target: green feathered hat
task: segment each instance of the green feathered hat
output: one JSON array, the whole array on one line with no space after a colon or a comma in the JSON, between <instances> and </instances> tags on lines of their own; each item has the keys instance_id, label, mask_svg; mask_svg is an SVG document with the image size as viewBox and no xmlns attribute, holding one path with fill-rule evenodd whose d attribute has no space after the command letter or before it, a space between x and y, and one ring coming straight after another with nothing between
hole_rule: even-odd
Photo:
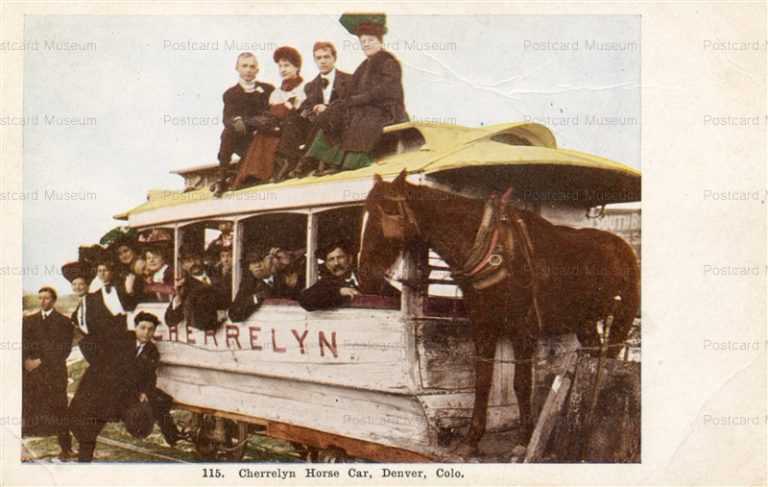
<instances>
[{"instance_id":1,"label":"green feathered hat","mask_svg":"<svg viewBox=\"0 0 768 487\"><path fill-rule=\"evenodd\" d=\"M346 13L341 16L339 20L343 27L351 34L356 36L365 35L369 35L382 36L387 33L386 16L384 13Z\"/></svg>"},{"instance_id":2,"label":"green feathered hat","mask_svg":"<svg viewBox=\"0 0 768 487\"><path fill-rule=\"evenodd\" d=\"M100 245L110 248L115 248L117 244L127 242L135 242L136 238L136 230L132 228L118 226L107 232L100 240Z\"/></svg>"}]
</instances>

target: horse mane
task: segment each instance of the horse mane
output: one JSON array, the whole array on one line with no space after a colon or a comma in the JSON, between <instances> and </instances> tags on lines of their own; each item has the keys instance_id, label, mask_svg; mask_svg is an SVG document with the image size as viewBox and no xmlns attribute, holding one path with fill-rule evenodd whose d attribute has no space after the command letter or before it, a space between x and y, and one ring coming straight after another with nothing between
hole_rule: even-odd
<instances>
[{"instance_id":1,"label":"horse mane","mask_svg":"<svg viewBox=\"0 0 768 487\"><path fill-rule=\"evenodd\" d=\"M415 207L419 207L424 208L423 202L438 201L440 202L439 208L441 213L458 214L462 217L461 221L466 220L466 216L471 216L472 209L476 212L479 220L485 203L485 199L474 198L447 190L432 187L424 185L415 185L409 184L408 188L409 194L408 202Z\"/></svg>"}]
</instances>

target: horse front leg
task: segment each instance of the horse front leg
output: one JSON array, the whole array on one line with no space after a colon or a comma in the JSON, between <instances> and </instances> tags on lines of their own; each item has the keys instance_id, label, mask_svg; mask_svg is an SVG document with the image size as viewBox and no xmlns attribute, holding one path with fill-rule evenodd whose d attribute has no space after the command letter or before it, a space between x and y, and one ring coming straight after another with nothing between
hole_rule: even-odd
<instances>
[{"instance_id":1,"label":"horse front leg","mask_svg":"<svg viewBox=\"0 0 768 487\"><path fill-rule=\"evenodd\" d=\"M529 441L533 430L532 406L533 358L536 344L534 340L528 337L516 338L513 341L513 347L515 360L514 381L514 387L517 399L520 416L520 443L526 446Z\"/></svg>"},{"instance_id":2,"label":"horse front leg","mask_svg":"<svg viewBox=\"0 0 768 487\"><path fill-rule=\"evenodd\" d=\"M469 430L463 442L453 452L464 458L478 454L478 445L485 432L486 426L488 404L493 375L496 345L498 340L498 333L494 327L475 326L476 331L474 335L476 356L475 365L475 397L471 422Z\"/></svg>"}]
</instances>

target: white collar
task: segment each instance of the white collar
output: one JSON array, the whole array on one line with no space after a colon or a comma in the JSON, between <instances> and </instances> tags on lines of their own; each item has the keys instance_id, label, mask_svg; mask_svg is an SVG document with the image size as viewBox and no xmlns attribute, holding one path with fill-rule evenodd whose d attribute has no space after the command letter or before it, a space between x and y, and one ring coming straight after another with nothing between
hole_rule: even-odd
<instances>
[{"instance_id":1,"label":"white collar","mask_svg":"<svg viewBox=\"0 0 768 487\"><path fill-rule=\"evenodd\" d=\"M168 264L164 264L159 270L154 273L152 278L153 282L158 283L163 283L164 281L164 275L167 268L168 270Z\"/></svg>"},{"instance_id":2,"label":"white collar","mask_svg":"<svg viewBox=\"0 0 768 487\"><path fill-rule=\"evenodd\" d=\"M202 274L198 276L192 275L193 278L201 282L206 283L206 278L208 281L208 283L211 283L210 277L208 276L206 272L203 272Z\"/></svg>"},{"instance_id":3,"label":"white collar","mask_svg":"<svg viewBox=\"0 0 768 487\"><path fill-rule=\"evenodd\" d=\"M255 91L257 87L255 78L254 80L250 82L246 81L241 78L240 78L238 82L238 83L241 87L246 93L251 93Z\"/></svg>"},{"instance_id":4,"label":"white collar","mask_svg":"<svg viewBox=\"0 0 768 487\"><path fill-rule=\"evenodd\" d=\"M53 308L47 311L41 310L41 313L43 318L48 318L51 314L53 312Z\"/></svg>"},{"instance_id":5,"label":"white collar","mask_svg":"<svg viewBox=\"0 0 768 487\"><path fill-rule=\"evenodd\" d=\"M89 293L93 293L100 290L103 286L104 284L102 280L98 277L95 277L92 281L89 287Z\"/></svg>"},{"instance_id":6,"label":"white collar","mask_svg":"<svg viewBox=\"0 0 768 487\"><path fill-rule=\"evenodd\" d=\"M102 298L105 305L112 314L115 315L124 314L125 311L120 300L120 297L114 285L113 284L111 292L107 293L106 286L101 288Z\"/></svg>"},{"instance_id":7,"label":"white collar","mask_svg":"<svg viewBox=\"0 0 768 487\"><path fill-rule=\"evenodd\" d=\"M335 77L336 67L326 74L320 74L321 78L325 78L331 80L333 80Z\"/></svg>"}]
</instances>

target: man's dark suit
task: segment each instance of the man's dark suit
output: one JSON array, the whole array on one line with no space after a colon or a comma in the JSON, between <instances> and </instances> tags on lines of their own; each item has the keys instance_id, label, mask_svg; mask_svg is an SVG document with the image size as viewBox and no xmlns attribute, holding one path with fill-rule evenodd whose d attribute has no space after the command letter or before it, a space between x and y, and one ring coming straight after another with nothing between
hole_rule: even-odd
<instances>
[{"instance_id":1,"label":"man's dark suit","mask_svg":"<svg viewBox=\"0 0 768 487\"><path fill-rule=\"evenodd\" d=\"M102 289L85 296L85 316L88 332L80 342L79 347L89 365L82 377L70 407L69 413L72 431L79 442L79 461L92 461L96 438L106 422L119 421L123 410L127 405L130 394L135 393L135 377L133 373L130 337L126 330L127 321L125 314L113 315L104 302ZM121 286L111 288L111 292L117 292L125 312L135 309L136 304L135 296L127 294Z\"/></svg>"},{"instance_id":2,"label":"man's dark suit","mask_svg":"<svg viewBox=\"0 0 768 487\"><path fill-rule=\"evenodd\" d=\"M270 84L256 81L256 91L248 93L238 84L226 90L223 95L223 120L224 128L221 135L221 141L218 159L221 165L229 164L232 153L237 153L241 158L245 158L252 136L252 132L256 128L253 124L253 118L268 111L269 107L269 97L275 87ZM234 117L242 117L246 127L246 133L242 135L237 133L233 126Z\"/></svg>"},{"instance_id":3,"label":"man's dark suit","mask_svg":"<svg viewBox=\"0 0 768 487\"><path fill-rule=\"evenodd\" d=\"M274 291L273 296L279 298L297 300L300 293L305 287L306 278L304 268L299 266L295 266L297 275L296 284L292 286L288 285L287 280L292 276L293 272L276 272L274 276Z\"/></svg>"},{"instance_id":4,"label":"man's dark suit","mask_svg":"<svg viewBox=\"0 0 768 487\"><path fill-rule=\"evenodd\" d=\"M58 435L61 450L71 450L71 444L67 411L68 405L67 389L68 377L66 360L71 351L74 332L74 327L69 319L54 309L47 318L43 319L42 313L38 312L23 319L22 332L22 359L40 359L42 364L30 372L23 370L22 380L22 434L32 436Z\"/></svg>"},{"instance_id":5,"label":"man's dark suit","mask_svg":"<svg viewBox=\"0 0 768 487\"><path fill-rule=\"evenodd\" d=\"M299 296L299 303L306 310L311 311L335 308L351 302L350 297L340 295L340 288L350 288L359 289L352 277L340 278L327 274L310 287L301 292ZM384 296L398 296L400 292L384 281L382 281L377 294Z\"/></svg>"},{"instance_id":6,"label":"man's dark suit","mask_svg":"<svg viewBox=\"0 0 768 487\"><path fill-rule=\"evenodd\" d=\"M317 117L311 109L320 104L325 104L323 94L323 78L319 73L314 79L305 85L305 92L307 97L300 107L299 112L313 122L313 126L308 135L307 140L307 146L309 146L317 134L318 126L315 124ZM352 79L352 75L337 69L335 75L332 91L328 104L342 99L347 96L351 86Z\"/></svg>"},{"instance_id":7,"label":"man's dark suit","mask_svg":"<svg viewBox=\"0 0 768 487\"><path fill-rule=\"evenodd\" d=\"M210 267L207 272L211 278L213 283L215 283L221 286L223 295L228 299L232 300L232 275L231 268L225 273L221 263L219 263Z\"/></svg>"},{"instance_id":8,"label":"man's dark suit","mask_svg":"<svg viewBox=\"0 0 768 487\"><path fill-rule=\"evenodd\" d=\"M164 437L170 446L174 446L180 436L179 431L170 413L173 402L173 398L156 386L157 378L156 371L159 365L160 355L156 345L151 341L143 345L138 355L134 356L134 368L136 379L137 394L143 393L147 395L155 418L159 425ZM133 338L135 344L135 332L129 332Z\"/></svg>"},{"instance_id":9,"label":"man's dark suit","mask_svg":"<svg viewBox=\"0 0 768 487\"><path fill-rule=\"evenodd\" d=\"M217 310L224 310L230 308L230 296L226 295L227 287L221 279L214 275L208 277L212 284L206 284L188 274L185 279L186 292L181 305L175 308L172 300L165 312L165 323L169 326L175 326L185 320L189 326L203 330L216 330L219 326Z\"/></svg>"},{"instance_id":10,"label":"man's dark suit","mask_svg":"<svg viewBox=\"0 0 768 487\"><path fill-rule=\"evenodd\" d=\"M274 287L261 279L257 279L249 274L243 278L236 297L229 310L229 317L232 321L239 322L244 321L262 305L264 300L270 297L274 294Z\"/></svg>"},{"instance_id":11,"label":"man's dark suit","mask_svg":"<svg viewBox=\"0 0 768 487\"><path fill-rule=\"evenodd\" d=\"M311 111L317 104L324 104L323 91L323 78L319 73L314 79L305 84L305 93L307 96L299 109L300 112ZM344 98L348 92L352 79L352 75L336 69L334 82L330 98L328 103Z\"/></svg>"}]
</instances>

